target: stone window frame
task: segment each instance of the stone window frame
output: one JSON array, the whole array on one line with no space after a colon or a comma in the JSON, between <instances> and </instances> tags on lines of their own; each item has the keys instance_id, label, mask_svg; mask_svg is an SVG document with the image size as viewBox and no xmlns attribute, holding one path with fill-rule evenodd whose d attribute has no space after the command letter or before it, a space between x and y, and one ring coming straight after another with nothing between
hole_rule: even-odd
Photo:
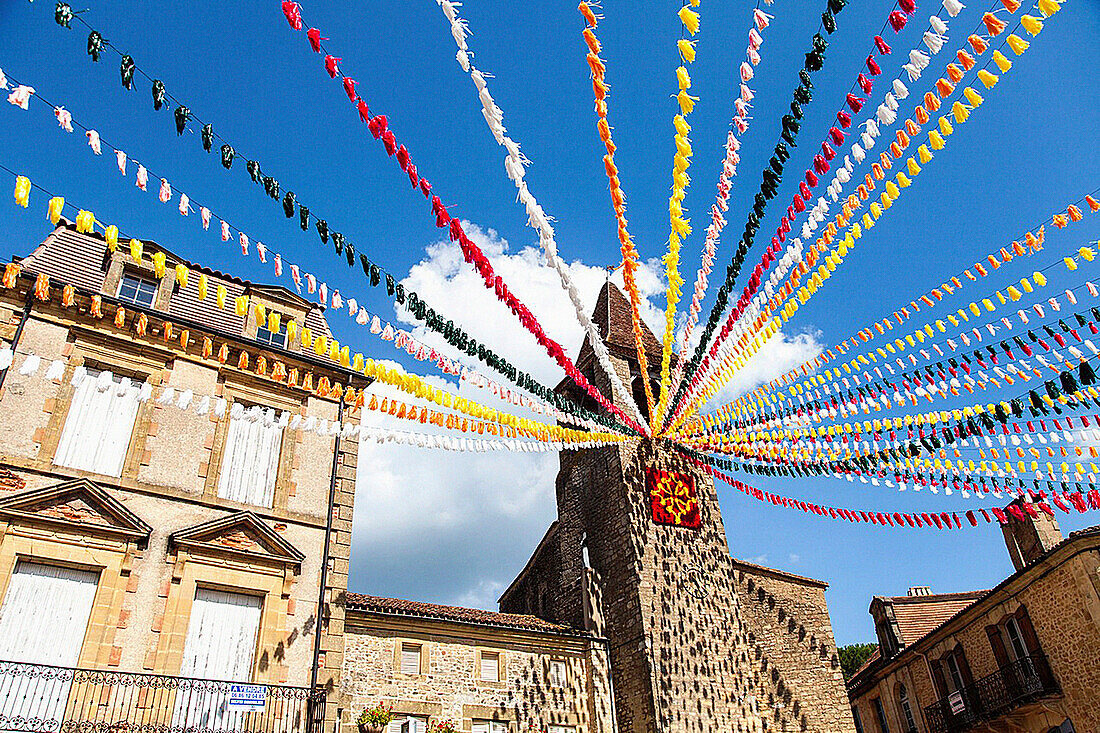
<instances>
[{"instance_id":1,"label":"stone window frame","mask_svg":"<svg viewBox=\"0 0 1100 733\"><path fill-rule=\"evenodd\" d=\"M139 404L121 473L119 477L61 466L54 465L61 434L67 421L76 388L71 385L72 377L77 367L90 367L129 377L139 382L147 381L155 387L164 383L166 375L172 368L174 359L171 352L151 344L133 345L131 351L124 350L128 343L93 331L72 327L69 334L70 350L59 390L55 398L37 456L38 463L41 467L89 477L105 477L113 481L126 478L136 479L141 465L145 458L146 444L155 410L152 399Z\"/></svg>"},{"instance_id":2,"label":"stone window frame","mask_svg":"<svg viewBox=\"0 0 1100 733\"><path fill-rule=\"evenodd\" d=\"M257 643L249 679L233 681L263 684L285 684L289 669L285 659L276 659L264 666L265 651L273 654L288 632L290 603L290 582L284 567L276 562L265 568L263 563L228 560L214 552L208 553L191 548L177 547L168 554L167 561L172 564L172 572L162 611L154 621L156 638L151 644L146 657L145 668L159 674L179 676L196 593L201 588L262 597L261 613L257 636Z\"/></svg>"},{"instance_id":3,"label":"stone window frame","mask_svg":"<svg viewBox=\"0 0 1100 733\"><path fill-rule=\"evenodd\" d=\"M254 305L258 304L263 306L267 312L275 311L279 313L283 324L291 320L295 321L300 332L307 324L307 320L311 309L291 301L286 298L276 297L276 292L268 293L253 286L246 289L244 293L248 300L248 307L242 330L242 336L255 342L262 348L266 348L270 345L257 339L259 325ZM300 341L294 344L288 339L285 345L285 349L292 352L302 351Z\"/></svg>"},{"instance_id":4,"label":"stone window frame","mask_svg":"<svg viewBox=\"0 0 1100 733\"><path fill-rule=\"evenodd\" d=\"M553 655L544 659L545 666L544 673L544 678L548 687L553 690L569 690L571 676L569 666L569 658L561 655ZM563 677L560 685L553 685L551 679L551 671L554 664L559 663L563 666Z\"/></svg>"},{"instance_id":5,"label":"stone window frame","mask_svg":"<svg viewBox=\"0 0 1100 733\"><path fill-rule=\"evenodd\" d=\"M428 640L405 637L398 637L394 639L393 662L393 675L395 679L404 680L419 680L427 677L430 670L430 649ZM405 645L418 646L420 650L420 657L419 672L415 674L403 672L402 653ZM414 712L404 711L410 714L420 714Z\"/></svg>"},{"instance_id":6,"label":"stone window frame","mask_svg":"<svg viewBox=\"0 0 1100 733\"><path fill-rule=\"evenodd\" d=\"M240 503L219 496L218 489L230 424L230 410L233 403L239 401L248 404L271 408L277 412L288 411L292 414L302 414L307 404L307 398L293 396L289 391L272 389L272 383L246 375L229 372L223 369L218 377L220 396L228 402L225 415L221 418L211 417L216 421L213 440L207 467L203 496L208 500L227 503L264 511L288 509L299 432L283 428L275 487L271 507Z\"/></svg>"},{"instance_id":7,"label":"stone window frame","mask_svg":"<svg viewBox=\"0 0 1100 733\"><path fill-rule=\"evenodd\" d=\"M92 532L77 523L56 518L6 514L0 521L0 603L6 595L9 583L20 560L94 572L98 574L97 587L76 667L101 669L120 665L122 648L116 644L118 631L128 624L130 611L126 610L131 601L126 598L136 590L131 575L135 559L140 558L149 538L139 532L104 528ZM9 499L18 499L20 495L14 495Z\"/></svg>"},{"instance_id":8,"label":"stone window frame","mask_svg":"<svg viewBox=\"0 0 1100 733\"><path fill-rule=\"evenodd\" d=\"M505 650L497 648L477 647L475 655L473 674L475 682L478 686L500 689L506 688L508 683L507 664L507 655ZM482 661L484 655L496 655L498 676L497 680L486 680L481 677Z\"/></svg>"},{"instance_id":9,"label":"stone window frame","mask_svg":"<svg viewBox=\"0 0 1100 733\"><path fill-rule=\"evenodd\" d=\"M107 270L102 287L102 292L115 298L119 291L123 275L129 273L158 282L158 287L152 308L157 311L167 312L175 285L174 264L166 267L165 276L157 278L152 262L144 253L141 262L135 262L129 254L128 247L120 246L114 253L110 253L110 258L107 264ZM128 302L126 306L133 306Z\"/></svg>"}]
</instances>

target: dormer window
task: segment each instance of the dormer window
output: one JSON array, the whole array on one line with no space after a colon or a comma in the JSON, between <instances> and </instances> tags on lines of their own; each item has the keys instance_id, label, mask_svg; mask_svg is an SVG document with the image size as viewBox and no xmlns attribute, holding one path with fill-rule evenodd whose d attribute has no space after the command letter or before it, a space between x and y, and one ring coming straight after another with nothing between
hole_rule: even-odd
<instances>
[{"instance_id":1,"label":"dormer window","mask_svg":"<svg viewBox=\"0 0 1100 733\"><path fill-rule=\"evenodd\" d=\"M278 327L277 332L269 328L274 324L270 318L271 314L269 311L267 323L258 324L256 338L259 342L279 348L286 348L287 334L286 326L287 318L283 316L279 318Z\"/></svg>"},{"instance_id":2,"label":"dormer window","mask_svg":"<svg viewBox=\"0 0 1100 733\"><path fill-rule=\"evenodd\" d=\"M120 300L128 302L144 307L153 307L159 285L157 281L127 272L122 277L117 295Z\"/></svg>"}]
</instances>

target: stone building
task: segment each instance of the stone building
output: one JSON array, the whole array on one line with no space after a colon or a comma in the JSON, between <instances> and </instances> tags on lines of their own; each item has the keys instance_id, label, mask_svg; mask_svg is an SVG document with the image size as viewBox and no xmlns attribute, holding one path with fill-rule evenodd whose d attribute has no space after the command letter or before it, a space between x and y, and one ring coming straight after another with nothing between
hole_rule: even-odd
<instances>
[{"instance_id":1,"label":"stone building","mask_svg":"<svg viewBox=\"0 0 1100 733\"><path fill-rule=\"evenodd\" d=\"M6 267L0 307L0 443L0 729L56 730L62 725L83 728L306 731L324 716L334 720L344 649L343 597L346 593L357 444L332 426L356 423L345 402L345 387L363 389L367 381L287 333L330 336L321 307L283 288L256 284L183 260L151 240L110 248L102 235L80 233L63 220L37 249ZM317 687L329 688L330 706L318 705Z\"/></svg>"},{"instance_id":2,"label":"stone building","mask_svg":"<svg viewBox=\"0 0 1100 733\"><path fill-rule=\"evenodd\" d=\"M1100 730L1100 547L1100 527L1079 531L1064 539L1054 518L1036 510L1002 527L1015 572L991 590L933 595L927 586L912 587L906 597L874 597L870 607L878 638L878 648L847 684L853 712L860 733L961 733L965 731L996 731L1036 733L1085 733Z\"/></svg>"},{"instance_id":3,"label":"stone building","mask_svg":"<svg viewBox=\"0 0 1100 733\"><path fill-rule=\"evenodd\" d=\"M524 569L499 600L503 613L523 613L608 638L617 729L623 733L784 730L845 732L854 730L824 597L825 584L731 559L713 480L689 458L661 441L642 441L635 447L563 451L556 484L558 516ZM621 378L645 405L643 379L636 355L628 301L610 282L600 292L594 315ZM577 366L606 394L611 394L609 381L597 366L591 344L583 344ZM660 344L643 325L649 364L660 363ZM582 400L584 395L564 382L559 388Z\"/></svg>"},{"instance_id":4,"label":"stone building","mask_svg":"<svg viewBox=\"0 0 1100 733\"><path fill-rule=\"evenodd\" d=\"M611 733L615 730L606 641L579 630L526 615L505 614L354 594L349 594L346 607L346 665L342 681L343 703L347 708L345 731L362 707L384 703L397 715L389 730L423 733L429 721L452 720L460 730L476 733L512 733L529 730L544 733Z\"/></svg>"}]
</instances>

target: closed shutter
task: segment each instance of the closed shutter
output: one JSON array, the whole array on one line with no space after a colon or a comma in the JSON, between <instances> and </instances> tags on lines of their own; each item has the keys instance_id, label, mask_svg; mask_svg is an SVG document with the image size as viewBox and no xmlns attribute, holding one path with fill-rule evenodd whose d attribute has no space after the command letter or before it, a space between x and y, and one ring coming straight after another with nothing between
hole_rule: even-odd
<instances>
[{"instance_id":1,"label":"closed shutter","mask_svg":"<svg viewBox=\"0 0 1100 733\"><path fill-rule=\"evenodd\" d=\"M1000 628L995 625L988 625L986 629L998 668L1003 669L1008 666L1009 662L1006 646Z\"/></svg>"},{"instance_id":2,"label":"closed shutter","mask_svg":"<svg viewBox=\"0 0 1100 733\"><path fill-rule=\"evenodd\" d=\"M237 402L232 409L223 455L218 487L218 497L253 505L268 507L272 506L283 433L274 410L251 407L244 410Z\"/></svg>"},{"instance_id":3,"label":"closed shutter","mask_svg":"<svg viewBox=\"0 0 1100 733\"><path fill-rule=\"evenodd\" d=\"M41 730L55 731L60 728L72 681L33 674L31 664L53 665L74 668L78 663L98 582L99 573L24 561L19 561L11 578L0 612L0 660L28 663L5 666L0 674L0 721L37 718L41 721Z\"/></svg>"},{"instance_id":4,"label":"closed shutter","mask_svg":"<svg viewBox=\"0 0 1100 733\"><path fill-rule=\"evenodd\" d=\"M417 675L421 674L421 645L403 644L401 648L401 670L403 674Z\"/></svg>"},{"instance_id":5,"label":"closed shutter","mask_svg":"<svg viewBox=\"0 0 1100 733\"><path fill-rule=\"evenodd\" d=\"M561 688L565 686L566 682L566 665L564 661L555 660L550 662L548 679L549 683L552 688Z\"/></svg>"},{"instance_id":6,"label":"closed shutter","mask_svg":"<svg viewBox=\"0 0 1100 733\"><path fill-rule=\"evenodd\" d=\"M499 654L482 654L481 659L480 672L480 676L483 681L499 681Z\"/></svg>"},{"instance_id":7,"label":"closed shutter","mask_svg":"<svg viewBox=\"0 0 1100 733\"><path fill-rule=\"evenodd\" d=\"M74 390L70 407L54 459L54 464L117 477L121 475L124 461L129 445L139 405L139 388L128 379L90 368Z\"/></svg>"},{"instance_id":8,"label":"closed shutter","mask_svg":"<svg viewBox=\"0 0 1100 733\"><path fill-rule=\"evenodd\" d=\"M472 723L471 733L508 733L508 724L504 722L484 720L474 720Z\"/></svg>"},{"instance_id":9,"label":"closed shutter","mask_svg":"<svg viewBox=\"0 0 1100 733\"><path fill-rule=\"evenodd\" d=\"M490 726L489 721L473 721L471 731L471 733L490 733Z\"/></svg>"},{"instance_id":10,"label":"closed shutter","mask_svg":"<svg viewBox=\"0 0 1100 733\"><path fill-rule=\"evenodd\" d=\"M241 681L250 680L257 639L262 603L261 597L222 591L198 588L195 595L181 667L180 676L214 680Z\"/></svg>"},{"instance_id":11,"label":"closed shutter","mask_svg":"<svg viewBox=\"0 0 1100 733\"><path fill-rule=\"evenodd\" d=\"M262 599L256 596L198 588L193 602L179 677L190 679L246 682L250 680L257 641ZM229 709L230 685L207 682L194 684L183 680L176 691L173 727L182 730L198 729L211 730L244 730L246 711Z\"/></svg>"}]
</instances>

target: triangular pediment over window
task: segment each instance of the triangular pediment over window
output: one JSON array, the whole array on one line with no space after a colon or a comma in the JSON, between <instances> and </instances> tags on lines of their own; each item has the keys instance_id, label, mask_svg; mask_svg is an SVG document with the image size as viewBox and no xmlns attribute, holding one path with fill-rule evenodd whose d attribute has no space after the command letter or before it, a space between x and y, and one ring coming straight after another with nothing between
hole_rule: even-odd
<instances>
[{"instance_id":1,"label":"triangular pediment over window","mask_svg":"<svg viewBox=\"0 0 1100 733\"><path fill-rule=\"evenodd\" d=\"M171 546L215 553L225 553L297 567L301 565L305 555L252 512L242 511L175 532L169 537Z\"/></svg>"},{"instance_id":2,"label":"triangular pediment over window","mask_svg":"<svg viewBox=\"0 0 1100 733\"><path fill-rule=\"evenodd\" d=\"M14 523L43 523L64 528L71 532L99 534L145 544L151 532L151 526L135 514L106 490L88 479L77 479L38 489L13 494L0 498L0 516Z\"/></svg>"}]
</instances>

